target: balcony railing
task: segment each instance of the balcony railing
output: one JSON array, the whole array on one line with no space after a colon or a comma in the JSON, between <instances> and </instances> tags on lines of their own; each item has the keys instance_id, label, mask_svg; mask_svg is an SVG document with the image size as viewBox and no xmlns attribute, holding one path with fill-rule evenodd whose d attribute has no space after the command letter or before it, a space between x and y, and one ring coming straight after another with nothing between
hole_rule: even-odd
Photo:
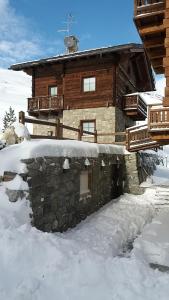
<instances>
[{"instance_id":1,"label":"balcony railing","mask_svg":"<svg viewBox=\"0 0 169 300\"><path fill-rule=\"evenodd\" d=\"M151 131L169 131L169 108L167 107L160 107L156 106L149 109L148 128Z\"/></svg>"},{"instance_id":2,"label":"balcony railing","mask_svg":"<svg viewBox=\"0 0 169 300\"><path fill-rule=\"evenodd\" d=\"M144 120L147 116L147 106L140 96L139 95L139 94L128 95L124 96L124 110L126 114L127 115L131 117L136 120Z\"/></svg>"},{"instance_id":3,"label":"balcony railing","mask_svg":"<svg viewBox=\"0 0 169 300\"><path fill-rule=\"evenodd\" d=\"M126 147L128 151L132 152L144 149L155 148L159 146L159 144L151 139L151 134L148 130L148 129L147 125L141 125L139 126L134 126L127 129Z\"/></svg>"},{"instance_id":4,"label":"balcony railing","mask_svg":"<svg viewBox=\"0 0 169 300\"><path fill-rule=\"evenodd\" d=\"M144 14L153 13L160 11L165 9L165 4L166 0L135 0L134 3L134 15L136 16Z\"/></svg>"},{"instance_id":5,"label":"balcony railing","mask_svg":"<svg viewBox=\"0 0 169 300\"><path fill-rule=\"evenodd\" d=\"M57 111L58 110L62 110L63 108L63 97L61 96L36 96L38 97L28 98L28 112L32 112L44 110L53 110Z\"/></svg>"}]
</instances>

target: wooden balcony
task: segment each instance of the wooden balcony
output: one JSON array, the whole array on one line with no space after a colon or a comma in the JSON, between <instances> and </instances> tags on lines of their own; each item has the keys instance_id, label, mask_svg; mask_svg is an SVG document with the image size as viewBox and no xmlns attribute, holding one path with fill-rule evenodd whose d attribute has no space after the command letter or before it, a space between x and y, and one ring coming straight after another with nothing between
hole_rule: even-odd
<instances>
[{"instance_id":1,"label":"wooden balcony","mask_svg":"<svg viewBox=\"0 0 169 300\"><path fill-rule=\"evenodd\" d=\"M135 152L141 150L150 149L159 147L159 143L156 141L152 141L151 135L148 130L148 126L146 125L141 125L139 126L134 126L127 129L126 146L127 150L131 152Z\"/></svg>"},{"instance_id":2,"label":"wooden balcony","mask_svg":"<svg viewBox=\"0 0 169 300\"><path fill-rule=\"evenodd\" d=\"M161 145L165 145L169 144L169 107L155 107L155 106L149 109L148 126L148 131L150 132L151 136L152 139L158 141Z\"/></svg>"},{"instance_id":3,"label":"wooden balcony","mask_svg":"<svg viewBox=\"0 0 169 300\"><path fill-rule=\"evenodd\" d=\"M146 119L147 115L147 106L140 96L139 94L135 94L131 95L127 95L123 97L124 109L123 109L126 115L133 119L135 121L141 121Z\"/></svg>"},{"instance_id":4,"label":"wooden balcony","mask_svg":"<svg viewBox=\"0 0 169 300\"><path fill-rule=\"evenodd\" d=\"M134 19L137 29L142 40L155 72L158 74L164 73L163 63L163 59L165 56L165 49L164 45L165 33L165 28L163 22L165 16L165 12L166 0L135 0L134 3L135 6L134 11Z\"/></svg>"},{"instance_id":5,"label":"wooden balcony","mask_svg":"<svg viewBox=\"0 0 169 300\"><path fill-rule=\"evenodd\" d=\"M58 113L58 112L63 110L63 97L61 96L36 96L38 97L28 98L28 111L29 115L36 115L40 113L46 113L50 112L54 113Z\"/></svg>"},{"instance_id":6,"label":"wooden balcony","mask_svg":"<svg viewBox=\"0 0 169 300\"><path fill-rule=\"evenodd\" d=\"M128 128L127 131L126 147L130 152L159 147L165 145L169 145L169 107L164 107L160 106L156 105L158 106L153 106L149 108L148 113L148 124L144 125L136 126Z\"/></svg>"},{"instance_id":7,"label":"wooden balcony","mask_svg":"<svg viewBox=\"0 0 169 300\"><path fill-rule=\"evenodd\" d=\"M135 17L141 15L156 13L165 9L165 0L135 0L134 3L134 13Z\"/></svg>"}]
</instances>

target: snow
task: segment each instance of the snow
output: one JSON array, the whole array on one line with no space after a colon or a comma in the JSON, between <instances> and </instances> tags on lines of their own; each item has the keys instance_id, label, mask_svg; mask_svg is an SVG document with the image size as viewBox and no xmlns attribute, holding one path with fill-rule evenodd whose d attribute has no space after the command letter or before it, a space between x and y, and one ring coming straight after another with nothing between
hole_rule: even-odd
<instances>
[{"instance_id":1,"label":"snow","mask_svg":"<svg viewBox=\"0 0 169 300\"><path fill-rule=\"evenodd\" d=\"M30 134L26 126L21 123L17 122L16 122L12 125L14 126L16 135L20 138L24 138L29 139L30 135Z\"/></svg>"},{"instance_id":2,"label":"snow","mask_svg":"<svg viewBox=\"0 0 169 300\"><path fill-rule=\"evenodd\" d=\"M70 169L69 160L67 159L65 159L63 165L63 169L67 170Z\"/></svg>"},{"instance_id":3,"label":"snow","mask_svg":"<svg viewBox=\"0 0 169 300\"><path fill-rule=\"evenodd\" d=\"M159 91L151 91L149 92L138 92L130 94L128 94L125 96L139 95L146 105L162 105L162 101L163 99L162 95L157 92Z\"/></svg>"},{"instance_id":4,"label":"snow","mask_svg":"<svg viewBox=\"0 0 169 300\"><path fill-rule=\"evenodd\" d=\"M3 183L4 187L5 187L11 190L28 190L28 186L27 182L26 182L18 175L16 175L13 180L9 181Z\"/></svg>"},{"instance_id":5,"label":"snow","mask_svg":"<svg viewBox=\"0 0 169 300\"><path fill-rule=\"evenodd\" d=\"M86 158L84 164L86 166L90 166L90 160L89 162L88 158Z\"/></svg>"},{"instance_id":6,"label":"snow","mask_svg":"<svg viewBox=\"0 0 169 300\"><path fill-rule=\"evenodd\" d=\"M145 183L141 186L146 186L150 188L152 187L156 187L157 184L161 186L156 190L156 194L160 196L158 197L156 201L154 196L154 204L158 204L158 206L161 202L164 206L155 217L151 223L146 225L143 230L142 234L135 240L134 244L134 248L133 255L138 258L148 262L148 263L152 263L167 266L169 267L169 236L168 232L169 224L169 206L167 206L169 203L169 169L162 166L158 166L158 167L150 181L150 179Z\"/></svg>"},{"instance_id":7,"label":"snow","mask_svg":"<svg viewBox=\"0 0 169 300\"><path fill-rule=\"evenodd\" d=\"M27 186L20 176L16 176L11 182L0 184L0 299L19 300L54 300L58 299L69 300L104 300L164 300L168 299L169 289L169 276L149 267L150 262L162 264L169 266L169 239L168 230L169 226L168 209L161 209L157 216L154 207L155 194L160 189L155 185L159 184L164 188L169 187L169 169L159 166L152 177L142 185L147 186L146 194L138 196L124 194L116 202L111 202L82 222L74 229L62 234L53 234L40 232L30 224L30 216L32 212L26 199L20 200L15 203L10 203L4 188L26 190ZM0 175L4 170L8 171L21 172L25 170L25 165L21 163L20 159L49 155L70 157L72 156L97 157L99 153L127 154L121 146L98 145L74 141L63 141L37 140L35 141L25 141L21 144L8 147L0 151ZM27 103L26 98L30 96L31 92L30 78L22 72L16 72L0 69L0 101L1 107L0 120L10 105L17 111L26 109ZM126 243L136 238L131 253L123 253ZM23 128L19 128L18 133L25 136ZM160 87L163 92L163 78L160 82ZM166 146L165 154L169 153Z\"/></svg>"},{"instance_id":8,"label":"snow","mask_svg":"<svg viewBox=\"0 0 169 300\"><path fill-rule=\"evenodd\" d=\"M150 263L154 263L162 265L167 266L169 267L169 237L168 233L169 223L169 208L165 208L165 210L161 210L159 214L154 219L151 224L147 225L144 229L141 236L135 241L134 246L134 252L135 256L141 255L142 257Z\"/></svg>"},{"instance_id":9,"label":"snow","mask_svg":"<svg viewBox=\"0 0 169 300\"><path fill-rule=\"evenodd\" d=\"M3 125L2 122L5 111L8 111L10 106L15 110L15 113L18 118L18 112L21 111L25 111L27 107L27 98L31 96L31 77L27 75L23 72L16 72L9 70L4 69L0 69L0 108L1 106L0 115L0 127L1 129Z\"/></svg>"},{"instance_id":10,"label":"snow","mask_svg":"<svg viewBox=\"0 0 169 300\"><path fill-rule=\"evenodd\" d=\"M130 256L123 256L123 250L126 242L134 239L147 227L146 223L150 223L154 215L153 203L152 199L155 193L155 189L148 189L144 195L136 196L127 194L120 197L117 202L111 202L79 224L77 227L64 233L59 233L53 234L41 232L30 225L30 220L29 215L31 212L28 201L24 200L14 203L10 203L5 192L5 186L1 183L0 188L0 236L1 240L0 247L0 268L2 276L0 282L0 299L19 300L44 300L48 299L53 300L57 299L70 300L104 300L135 300L168 299L169 287L168 283L169 279L169 275L161 273L149 268L148 263L148 258L143 260L143 252L136 253L139 237L134 245L136 245ZM166 216L165 221L168 221Z\"/></svg>"},{"instance_id":11,"label":"snow","mask_svg":"<svg viewBox=\"0 0 169 300\"><path fill-rule=\"evenodd\" d=\"M98 157L99 152L100 153L125 154L127 152L123 146L107 145L101 145L79 141L61 140L47 140L37 140L23 141L22 143L14 145L7 147L0 151L0 162L1 160L0 169L0 174L3 174L4 171L12 171L18 173L24 172L25 164L21 163L21 159L25 159L41 157L48 156L59 157L63 156L64 157Z\"/></svg>"},{"instance_id":12,"label":"snow","mask_svg":"<svg viewBox=\"0 0 169 300\"><path fill-rule=\"evenodd\" d=\"M154 200L158 188L154 185L159 182L158 178L163 179L163 183L168 184L165 179L169 178L169 169L159 166L153 177L149 179L149 186L145 194L137 196L126 194L108 204L82 222L75 228L63 233L44 233L31 226L30 221L31 210L28 199L19 200L15 203L10 203L4 189L27 189L27 185L18 174L11 182L0 183L0 268L1 272L0 283L0 299L19 300L53 300L57 299L70 300L104 300L151 300L168 299L169 287L169 275L150 268L148 263L156 261L168 265L169 261L168 212L155 215ZM36 152L41 155L47 152L47 141L31 141L8 147L0 151L1 169L13 166L20 168L20 158L27 157L34 157ZM70 144L66 141L51 141L48 147L50 153L63 153L67 155L67 148L72 150L69 154L77 152L81 154L82 148L85 154L98 155L100 149L94 144L79 142ZM126 249L126 245L135 239L134 248L130 254ZM105 148L102 144L101 151Z\"/></svg>"},{"instance_id":13,"label":"snow","mask_svg":"<svg viewBox=\"0 0 169 300\"><path fill-rule=\"evenodd\" d=\"M110 203L99 212L89 217L76 228L63 234L50 234L41 232L31 227L29 217L30 211L27 200L19 201L16 204L8 203L3 184L0 188L0 229L1 242L0 245L0 267L2 276L0 282L0 299L22 300L24 299L39 300L70 299L74 300L79 299L111 299L122 292L123 287L126 299L132 299L130 290L133 283L127 287L124 281L126 273L125 268L125 259L114 258L121 250L123 245L128 238L135 237L143 227L146 221L150 221L153 214L152 206L141 200L141 195L136 200L134 196L129 196L122 197L119 203ZM130 264L131 278L137 263L134 259Z\"/></svg>"}]
</instances>

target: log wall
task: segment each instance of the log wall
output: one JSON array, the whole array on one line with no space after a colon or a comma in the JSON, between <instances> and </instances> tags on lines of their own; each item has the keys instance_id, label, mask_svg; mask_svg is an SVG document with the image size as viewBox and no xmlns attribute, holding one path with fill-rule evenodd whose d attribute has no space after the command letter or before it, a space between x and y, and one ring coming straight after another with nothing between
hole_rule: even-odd
<instances>
[{"instance_id":1,"label":"log wall","mask_svg":"<svg viewBox=\"0 0 169 300\"><path fill-rule=\"evenodd\" d=\"M131 92L135 92L143 88L147 81L150 86L146 73L145 64L139 64L139 67L143 69L140 71L141 75L145 73L143 77L145 82L141 82L141 88L140 85L140 78L135 69L137 64L136 57L128 53L119 55L114 55L103 57L80 58L76 60L51 64L44 66L37 66L34 72L33 89L35 97L38 96L44 96L48 95L49 86L58 86L58 95L64 97L64 109L74 109L93 108L109 106L118 106L122 109L122 96L127 93ZM96 77L96 91L90 92L83 92L83 79L88 77ZM135 61L135 64L132 62Z\"/></svg>"}]
</instances>

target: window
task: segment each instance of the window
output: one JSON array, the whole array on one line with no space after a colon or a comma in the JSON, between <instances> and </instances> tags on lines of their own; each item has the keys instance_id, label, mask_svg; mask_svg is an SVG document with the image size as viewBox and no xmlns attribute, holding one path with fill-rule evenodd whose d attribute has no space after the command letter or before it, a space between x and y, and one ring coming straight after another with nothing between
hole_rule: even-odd
<instances>
[{"instance_id":1,"label":"window","mask_svg":"<svg viewBox=\"0 0 169 300\"><path fill-rule=\"evenodd\" d=\"M52 96L56 96L58 92L58 90L57 86L53 86L49 87L49 95Z\"/></svg>"},{"instance_id":2,"label":"window","mask_svg":"<svg viewBox=\"0 0 169 300\"><path fill-rule=\"evenodd\" d=\"M84 92L88 92L95 91L96 89L96 79L95 77L92 77L88 78L84 78L83 81L83 90Z\"/></svg>"},{"instance_id":3,"label":"window","mask_svg":"<svg viewBox=\"0 0 169 300\"><path fill-rule=\"evenodd\" d=\"M83 131L87 131L93 133L94 133L95 129L95 120L90 120L92 121L88 120L90 121L81 121Z\"/></svg>"},{"instance_id":4,"label":"window","mask_svg":"<svg viewBox=\"0 0 169 300\"><path fill-rule=\"evenodd\" d=\"M84 170L86 171L82 171L80 175L80 195L85 194L90 192L89 187L89 175L88 170Z\"/></svg>"},{"instance_id":5,"label":"window","mask_svg":"<svg viewBox=\"0 0 169 300\"><path fill-rule=\"evenodd\" d=\"M53 131L48 131L47 134L49 136L53 136Z\"/></svg>"}]
</instances>

